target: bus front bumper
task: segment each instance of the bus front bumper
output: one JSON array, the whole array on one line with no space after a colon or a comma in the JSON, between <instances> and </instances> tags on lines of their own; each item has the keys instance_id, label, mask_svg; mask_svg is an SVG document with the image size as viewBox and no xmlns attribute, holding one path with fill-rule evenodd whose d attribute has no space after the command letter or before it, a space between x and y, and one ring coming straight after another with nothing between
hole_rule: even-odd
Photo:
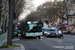
<instances>
[{"instance_id":1,"label":"bus front bumper","mask_svg":"<svg viewBox=\"0 0 75 50\"><path fill-rule=\"evenodd\" d=\"M41 33L37 33L39 34L34 33L36 34L26 34L27 37L34 37L41 36L43 34Z\"/></svg>"}]
</instances>

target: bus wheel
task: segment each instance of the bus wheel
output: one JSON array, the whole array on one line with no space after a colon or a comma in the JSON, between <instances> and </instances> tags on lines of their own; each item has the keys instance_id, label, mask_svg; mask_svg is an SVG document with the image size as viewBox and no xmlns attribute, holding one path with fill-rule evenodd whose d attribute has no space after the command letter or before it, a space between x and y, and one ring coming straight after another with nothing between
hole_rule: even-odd
<instances>
[{"instance_id":1,"label":"bus wheel","mask_svg":"<svg viewBox=\"0 0 75 50\"><path fill-rule=\"evenodd\" d=\"M40 39L40 35L38 38Z\"/></svg>"},{"instance_id":2,"label":"bus wheel","mask_svg":"<svg viewBox=\"0 0 75 50\"><path fill-rule=\"evenodd\" d=\"M42 39L42 36L39 36L39 39Z\"/></svg>"}]
</instances>

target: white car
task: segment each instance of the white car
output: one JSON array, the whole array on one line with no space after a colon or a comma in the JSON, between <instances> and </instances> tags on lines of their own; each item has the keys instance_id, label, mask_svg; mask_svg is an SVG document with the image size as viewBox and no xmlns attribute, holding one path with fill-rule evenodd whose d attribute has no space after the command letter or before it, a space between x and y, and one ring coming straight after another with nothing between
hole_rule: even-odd
<instances>
[{"instance_id":1,"label":"white car","mask_svg":"<svg viewBox=\"0 0 75 50\"><path fill-rule=\"evenodd\" d=\"M52 28L48 29L43 33L47 36L53 36L60 37L61 39L62 35L63 35L61 30L57 30L56 28Z\"/></svg>"}]
</instances>

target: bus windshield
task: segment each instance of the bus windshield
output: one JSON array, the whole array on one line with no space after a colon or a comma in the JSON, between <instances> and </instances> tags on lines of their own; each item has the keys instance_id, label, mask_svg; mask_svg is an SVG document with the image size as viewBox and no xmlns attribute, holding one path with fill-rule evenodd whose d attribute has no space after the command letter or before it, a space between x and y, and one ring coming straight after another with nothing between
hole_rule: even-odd
<instances>
[{"instance_id":1,"label":"bus windshield","mask_svg":"<svg viewBox=\"0 0 75 50\"><path fill-rule=\"evenodd\" d=\"M25 28L25 32L42 32L42 28L43 24L41 21L26 21Z\"/></svg>"},{"instance_id":2,"label":"bus windshield","mask_svg":"<svg viewBox=\"0 0 75 50\"><path fill-rule=\"evenodd\" d=\"M29 24L29 31L38 25L35 24Z\"/></svg>"},{"instance_id":3,"label":"bus windshield","mask_svg":"<svg viewBox=\"0 0 75 50\"><path fill-rule=\"evenodd\" d=\"M41 32L42 30L42 29L41 25L33 24L29 24L28 27L25 27L29 29L27 30L26 28L27 31L25 32Z\"/></svg>"}]
</instances>

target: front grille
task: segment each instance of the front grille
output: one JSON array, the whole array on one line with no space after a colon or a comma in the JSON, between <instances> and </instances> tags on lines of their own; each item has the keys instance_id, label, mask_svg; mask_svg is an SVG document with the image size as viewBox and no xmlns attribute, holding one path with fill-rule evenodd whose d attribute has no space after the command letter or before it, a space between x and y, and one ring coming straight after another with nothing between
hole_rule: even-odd
<instances>
[{"instance_id":1,"label":"front grille","mask_svg":"<svg viewBox=\"0 0 75 50\"><path fill-rule=\"evenodd\" d=\"M56 33L50 33L52 36L52 34L56 35Z\"/></svg>"}]
</instances>

